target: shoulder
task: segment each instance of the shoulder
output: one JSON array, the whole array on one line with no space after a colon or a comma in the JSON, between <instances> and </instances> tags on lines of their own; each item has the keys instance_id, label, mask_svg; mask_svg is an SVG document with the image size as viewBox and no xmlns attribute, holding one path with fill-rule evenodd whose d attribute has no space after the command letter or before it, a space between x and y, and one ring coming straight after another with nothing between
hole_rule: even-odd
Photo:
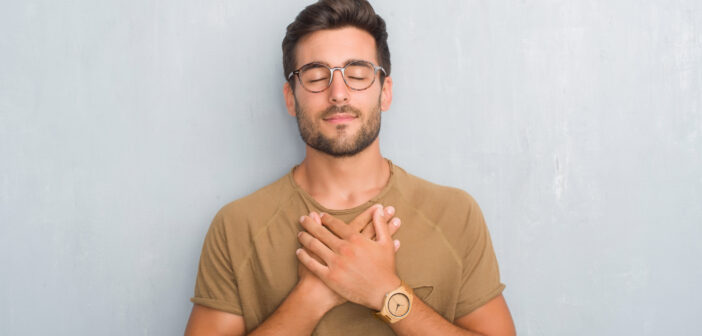
<instances>
[{"instance_id":1,"label":"shoulder","mask_svg":"<svg viewBox=\"0 0 702 336\"><path fill-rule=\"evenodd\" d=\"M448 212L456 214L462 213L468 215L469 212L479 210L476 200L467 192L459 188L441 185L431 182L406 172L404 169L396 166L397 182L396 188L404 199L418 210L426 214L430 217L435 217L442 213Z\"/></svg>"},{"instance_id":2,"label":"shoulder","mask_svg":"<svg viewBox=\"0 0 702 336\"><path fill-rule=\"evenodd\" d=\"M464 254L468 247L486 238L487 228L481 209L472 195L462 189L436 184L408 173L397 167L397 188L406 209L410 209L405 215L419 218L421 222L426 223L442 234L459 256Z\"/></svg>"},{"instance_id":3,"label":"shoulder","mask_svg":"<svg viewBox=\"0 0 702 336\"><path fill-rule=\"evenodd\" d=\"M248 237L264 227L269 221L292 197L294 193L294 189L289 180L289 176L287 174L274 182L246 196L231 202L223 206L216 214L212 224L213 226L217 226L228 236Z\"/></svg>"}]
</instances>

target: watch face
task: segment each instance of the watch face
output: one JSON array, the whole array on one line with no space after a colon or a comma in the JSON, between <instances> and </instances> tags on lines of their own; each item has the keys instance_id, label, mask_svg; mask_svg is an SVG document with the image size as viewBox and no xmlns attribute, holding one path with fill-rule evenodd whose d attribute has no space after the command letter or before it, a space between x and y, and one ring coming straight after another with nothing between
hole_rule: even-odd
<instances>
[{"instance_id":1,"label":"watch face","mask_svg":"<svg viewBox=\"0 0 702 336\"><path fill-rule=\"evenodd\" d=\"M410 303L409 299L405 294L401 293L395 293L390 297L388 301L387 308L390 313L391 314L396 317L402 317L408 312L410 307Z\"/></svg>"}]
</instances>

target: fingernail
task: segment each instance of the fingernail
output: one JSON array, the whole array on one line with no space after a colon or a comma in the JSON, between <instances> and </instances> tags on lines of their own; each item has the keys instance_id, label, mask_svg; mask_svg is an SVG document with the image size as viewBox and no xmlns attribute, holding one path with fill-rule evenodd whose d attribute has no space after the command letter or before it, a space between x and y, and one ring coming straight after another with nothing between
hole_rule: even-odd
<instances>
[{"instance_id":1,"label":"fingernail","mask_svg":"<svg viewBox=\"0 0 702 336\"><path fill-rule=\"evenodd\" d=\"M389 206L385 208L385 210L388 214L389 215L393 215L395 212L395 210L393 206Z\"/></svg>"},{"instance_id":2,"label":"fingernail","mask_svg":"<svg viewBox=\"0 0 702 336\"><path fill-rule=\"evenodd\" d=\"M295 251L296 255L299 255L301 251L301 249L298 249Z\"/></svg>"},{"instance_id":3,"label":"fingernail","mask_svg":"<svg viewBox=\"0 0 702 336\"><path fill-rule=\"evenodd\" d=\"M383 209L383 206L381 204L377 204L374 206L378 209Z\"/></svg>"},{"instance_id":4,"label":"fingernail","mask_svg":"<svg viewBox=\"0 0 702 336\"><path fill-rule=\"evenodd\" d=\"M322 211L319 215L320 218L324 216L325 215L327 215L323 212Z\"/></svg>"},{"instance_id":5,"label":"fingernail","mask_svg":"<svg viewBox=\"0 0 702 336\"><path fill-rule=\"evenodd\" d=\"M399 226L400 226L401 222L399 218L395 218L392 220L392 224L396 226L396 227Z\"/></svg>"},{"instance_id":6,"label":"fingernail","mask_svg":"<svg viewBox=\"0 0 702 336\"><path fill-rule=\"evenodd\" d=\"M305 218L304 214L303 216L300 217L299 222L302 223L304 222Z\"/></svg>"},{"instance_id":7,"label":"fingernail","mask_svg":"<svg viewBox=\"0 0 702 336\"><path fill-rule=\"evenodd\" d=\"M394 244L395 248L399 248L400 246L400 241L398 240L394 240Z\"/></svg>"},{"instance_id":8,"label":"fingernail","mask_svg":"<svg viewBox=\"0 0 702 336\"><path fill-rule=\"evenodd\" d=\"M302 233L302 231L300 231L299 233L298 231L297 237L301 237Z\"/></svg>"}]
</instances>

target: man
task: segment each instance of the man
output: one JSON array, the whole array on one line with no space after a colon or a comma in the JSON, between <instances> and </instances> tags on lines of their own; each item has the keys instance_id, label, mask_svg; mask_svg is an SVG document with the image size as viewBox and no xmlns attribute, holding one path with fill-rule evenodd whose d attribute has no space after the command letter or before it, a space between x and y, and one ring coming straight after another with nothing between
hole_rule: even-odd
<instances>
[{"instance_id":1,"label":"man","mask_svg":"<svg viewBox=\"0 0 702 336\"><path fill-rule=\"evenodd\" d=\"M513 323L502 293L497 263L486 226L479 208L473 199L461 190L435 185L411 175L381 156L378 138L381 111L389 110L392 99L392 81L385 23L365 0L323 0L306 8L288 28L283 44L284 71L287 80L283 89L288 113L297 119L301 136L306 144L306 158L286 176L250 195L224 206L215 217L205 238L196 285L193 309L185 335L407 335L514 335Z\"/></svg>"}]
</instances>

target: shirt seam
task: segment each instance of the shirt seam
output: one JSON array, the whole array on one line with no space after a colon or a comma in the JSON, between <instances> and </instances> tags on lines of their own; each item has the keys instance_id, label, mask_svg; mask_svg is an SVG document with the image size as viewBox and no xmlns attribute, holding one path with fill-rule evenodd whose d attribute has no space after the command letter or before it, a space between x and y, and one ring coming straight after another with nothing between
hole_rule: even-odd
<instances>
[{"instance_id":1,"label":"shirt seam","mask_svg":"<svg viewBox=\"0 0 702 336\"><path fill-rule=\"evenodd\" d=\"M500 282L497 287L490 291L485 294L472 302L463 304L457 303L456 315L456 319L460 318L467 315L471 313L491 300L495 298L501 294L504 290L506 286Z\"/></svg>"},{"instance_id":2,"label":"shirt seam","mask_svg":"<svg viewBox=\"0 0 702 336\"><path fill-rule=\"evenodd\" d=\"M253 235L252 239L252 243L248 249L245 255L243 260L239 266L235 267L236 271L236 274L241 274L241 269L247 265L252 258L254 253L254 246L253 242L255 242L259 236L265 232L271 224L281 210L283 206L283 204L289 202L293 198L295 194L294 192L290 192L289 196L281 202L280 201L278 206L271 216L263 226Z\"/></svg>"},{"instance_id":3,"label":"shirt seam","mask_svg":"<svg viewBox=\"0 0 702 336\"><path fill-rule=\"evenodd\" d=\"M215 309L220 310L224 310L221 308L225 308L225 311L238 315L243 316L243 310L240 304L233 304L228 301L220 299L205 297L194 296L189 300L193 303L209 307Z\"/></svg>"},{"instance_id":4,"label":"shirt seam","mask_svg":"<svg viewBox=\"0 0 702 336\"><path fill-rule=\"evenodd\" d=\"M460 267L462 271L464 266L462 260L453 246L446 237L446 236L442 229L435 222L431 220L420 210L414 206L411 207L425 220L431 224L430 226L435 230L439 232L441 238L444 243L449 249L456 262ZM404 194L398 191L398 193L405 203L409 204L413 204L404 196Z\"/></svg>"}]
</instances>

